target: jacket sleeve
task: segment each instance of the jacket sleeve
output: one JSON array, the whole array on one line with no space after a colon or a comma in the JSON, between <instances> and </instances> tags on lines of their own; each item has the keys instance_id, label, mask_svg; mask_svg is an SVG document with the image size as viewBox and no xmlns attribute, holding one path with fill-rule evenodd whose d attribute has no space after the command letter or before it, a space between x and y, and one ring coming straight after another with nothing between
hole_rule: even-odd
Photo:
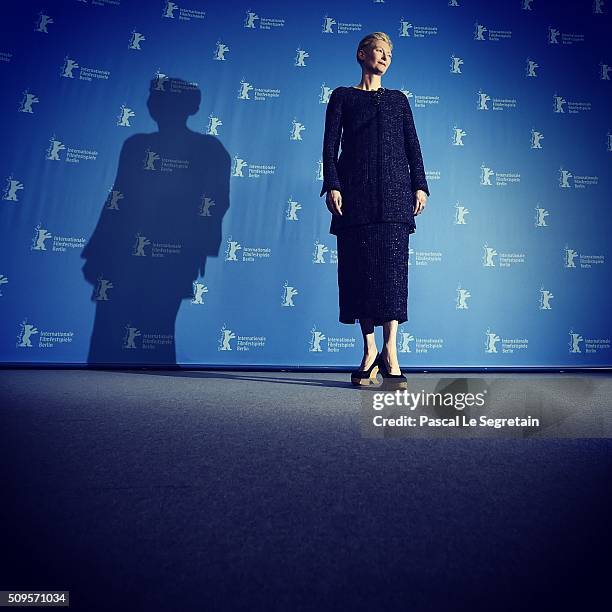
<instances>
[{"instance_id":1,"label":"jacket sleeve","mask_svg":"<svg viewBox=\"0 0 612 612\"><path fill-rule=\"evenodd\" d=\"M322 158L323 170L323 184L320 196L322 196L331 189L335 189L341 191L341 187L337 170L337 157L341 139L342 125L342 104L341 95L338 88L332 91L327 105L325 123Z\"/></svg>"},{"instance_id":2,"label":"jacket sleeve","mask_svg":"<svg viewBox=\"0 0 612 612\"><path fill-rule=\"evenodd\" d=\"M416 131L412 111L407 97L402 92L402 108L404 140L406 152L409 162L413 191L422 190L426 192L428 196L430 195L426 178L419 141Z\"/></svg>"}]
</instances>

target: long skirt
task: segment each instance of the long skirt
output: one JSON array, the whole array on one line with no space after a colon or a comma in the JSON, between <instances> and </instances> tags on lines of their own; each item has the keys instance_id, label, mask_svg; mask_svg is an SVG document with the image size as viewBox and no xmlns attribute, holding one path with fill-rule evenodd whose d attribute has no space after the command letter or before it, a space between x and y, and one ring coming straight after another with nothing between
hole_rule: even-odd
<instances>
[{"instance_id":1,"label":"long skirt","mask_svg":"<svg viewBox=\"0 0 612 612\"><path fill-rule=\"evenodd\" d=\"M340 323L354 324L357 319L373 319L375 325L382 325L384 321L396 320L400 323L407 322L409 237L409 225L402 223L379 223L345 228L337 234L338 264L339 316Z\"/></svg>"}]
</instances>

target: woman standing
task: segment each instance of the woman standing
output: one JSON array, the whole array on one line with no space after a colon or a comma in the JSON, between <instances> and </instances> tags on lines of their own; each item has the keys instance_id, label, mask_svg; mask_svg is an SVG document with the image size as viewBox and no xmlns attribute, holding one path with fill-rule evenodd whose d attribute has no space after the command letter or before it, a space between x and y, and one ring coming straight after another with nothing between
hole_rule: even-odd
<instances>
[{"instance_id":1,"label":"woman standing","mask_svg":"<svg viewBox=\"0 0 612 612\"><path fill-rule=\"evenodd\" d=\"M419 143L409 102L402 91L382 88L381 77L388 71L392 58L392 42L386 33L374 32L360 40L356 56L362 70L360 85L348 87L340 86L332 91L327 105L323 149L323 187L320 195L326 194L326 206L332 214L330 233L337 235L340 323L354 324L359 319L364 342L364 355L359 369L352 372L351 380L354 385L368 385L375 382L379 370L385 382L400 388L407 388L407 381L399 366L396 342L398 324L407 321L409 235L417 229L414 218L424 209L429 193ZM378 353L373 327L383 325L384 349ZM343 150L337 160L340 143Z\"/></svg>"}]
</instances>

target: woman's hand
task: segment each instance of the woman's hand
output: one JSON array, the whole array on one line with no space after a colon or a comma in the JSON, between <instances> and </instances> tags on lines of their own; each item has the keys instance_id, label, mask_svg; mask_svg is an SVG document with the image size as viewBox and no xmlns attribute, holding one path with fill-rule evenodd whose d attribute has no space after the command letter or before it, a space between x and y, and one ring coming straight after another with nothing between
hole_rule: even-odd
<instances>
[{"instance_id":1,"label":"woman's hand","mask_svg":"<svg viewBox=\"0 0 612 612\"><path fill-rule=\"evenodd\" d=\"M417 190L415 193L416 203L415 201L414 214L415 216L419 214L424 210L427 200L427 195L425 191L421 190Z\"/></svg>"},{"instance_id":2,"label":"woman's hand","mask_svg":"<svg viewBox=\"0 0 612 612\"><path fill-rule=\"evenodd\" d=\"M334 189L332 189L327 192L326 199L326 204L328 209L333 215L338 216L342 216L342 199L341 192Z\"/></svg>"}]
</instances>

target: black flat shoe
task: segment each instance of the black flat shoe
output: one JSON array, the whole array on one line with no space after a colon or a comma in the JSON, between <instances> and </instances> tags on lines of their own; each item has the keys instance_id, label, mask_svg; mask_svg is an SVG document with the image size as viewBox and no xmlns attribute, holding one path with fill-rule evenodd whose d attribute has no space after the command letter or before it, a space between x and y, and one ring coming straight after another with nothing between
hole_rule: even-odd
<instances>
[{"instance_id":1,"label":"black flat shoe","mask_svg":"<svg viewBox=\"0 0 612 612\"><path fill-rule=\"evenodd\" d=\"M366 386L378 383L377 376L379 369L379 362L380 354L379 352L370 367L366 370L355 370L351 372L351 383L356 386Z\"/></svg>"},{"instance_id":2,"label":"black flat shoe","mask_svg":"<svg viewBox=\"0 0 612 612\"><path fill-rule=\"evenodd\" d=\"M378 362L379 370L383 378L383 387L391 389L408 389L407 378L402 374L391 374L388 369L381 353L377 356Z\"/></svg>"}]
</instances>

